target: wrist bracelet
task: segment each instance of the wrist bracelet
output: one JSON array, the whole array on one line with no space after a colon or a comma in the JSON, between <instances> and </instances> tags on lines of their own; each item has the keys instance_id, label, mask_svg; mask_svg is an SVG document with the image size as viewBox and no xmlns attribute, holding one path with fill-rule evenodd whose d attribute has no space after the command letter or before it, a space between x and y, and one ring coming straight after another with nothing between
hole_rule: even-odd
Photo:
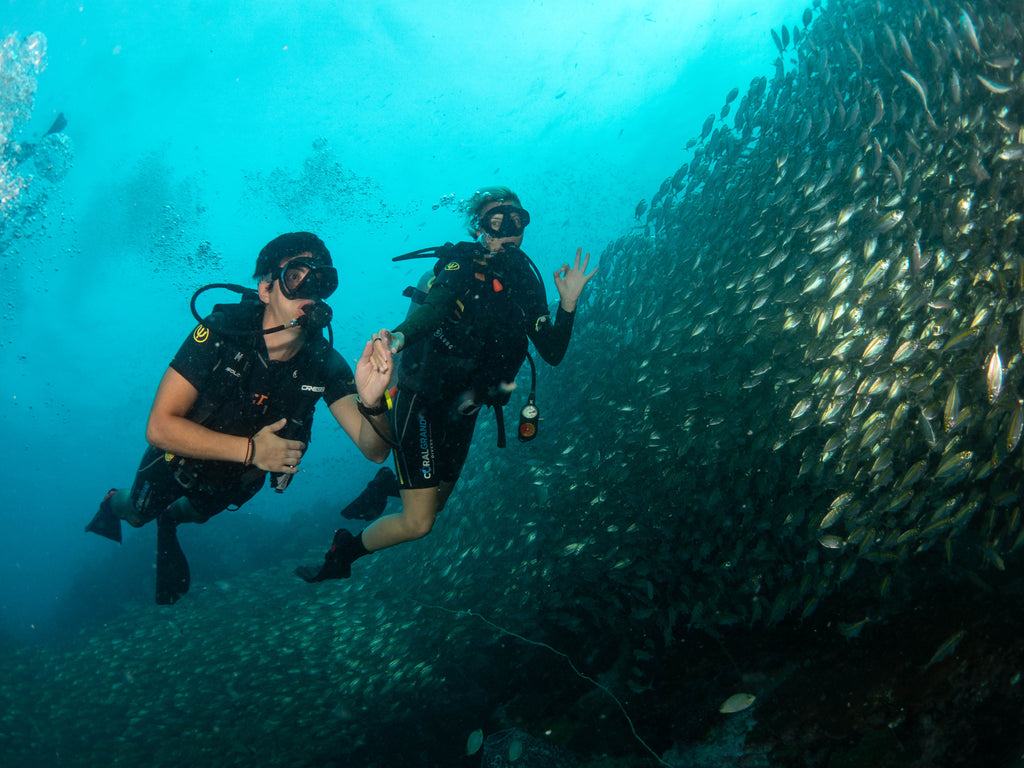
<instances>
[{"instance_id":1,"label":"wrist bracelet","mask_svg":"<svg viewBox=\"0 0 1024 768\"><path fill-rule=\"evenodd\" d=\"M368 417L377 416L386 413L390 408L390 399L385 391L382 401L377 407L369 407L362 402L357 393L356 402L358 411L364 416Z\"/></svg>"},{"instance_id":2,"label":"wrist bracelet","mask_svg":"<svg viewBox=\"0 0 1024 768\"><path fill-rule=\"evenodd\" d=\"M245 458L243 462L243 466L247 467L251 466L254 458L254 441L252 436L247 437L247 446Z\"/></svg>"}]
</instances>

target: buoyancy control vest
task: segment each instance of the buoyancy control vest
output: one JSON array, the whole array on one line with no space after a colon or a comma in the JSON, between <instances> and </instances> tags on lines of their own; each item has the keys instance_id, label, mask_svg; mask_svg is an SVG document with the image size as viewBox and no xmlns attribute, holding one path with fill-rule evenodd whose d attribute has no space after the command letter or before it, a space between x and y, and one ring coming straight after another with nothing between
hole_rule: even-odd
<instances>
[{"instance_id":1,"label":"buoyancy control vest","mask_svg":"<svg viewBox=\"0 0 1024 768\"><path fill-rule=\"evenodd\" d=\"M268 424L287 417L288 423L278 434L285 438L309 442L316 403L323 395L327 384L328 360L333 348L319 332L310 332L298 353L287 362L271 364L265 355L261 325L263 306L258 300L244 298L238 304L215 305L213 312L193 332L192 340L212 336L207 342L215 345L216 358L186 418L214 431L241 436L251 436ZM253 466L245 467L242 463L174 457L180 478L194 478L201 486L219 487L258 480L262 485L264 472Z\"/></svg>"},{"instance_id":2,"label":"buoyancy control vest","mask_svg":"<svg viewBox=\"0 0 1024 768\"><path fill-rule=\"evenodd\" d=\"M524 252L516 248L486 259L483 247L477 243L461 242L406 254L392 260L435 257L434 278L428 283L428 292L439 280L456 295L455 306L430 336L404 349L398 377L399 386L415 392L425 399L439 402L469 390L474 404L493 406L498 424L498 443L504 445L504 427L501 407L509 402L512 386L523 363L528 357L528 327L547 311L544 287L537 268ZM428 293L411 287L403 293L417 303L424 302ZM529 404L535 401L535 377Z\"/></svg>"}]
</instances>

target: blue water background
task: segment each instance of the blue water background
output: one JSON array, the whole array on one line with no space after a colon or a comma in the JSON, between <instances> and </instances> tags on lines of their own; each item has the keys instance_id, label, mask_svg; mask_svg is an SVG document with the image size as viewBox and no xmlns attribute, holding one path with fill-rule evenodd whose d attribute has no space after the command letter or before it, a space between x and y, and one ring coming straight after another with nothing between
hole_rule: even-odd
<instances>
[{"instance_id":1,"label":"blue water background","mask_svg":"<svg viewBox=\"0 0 1024 768\"><path fill-rule=\"evenodd\" d=\"M258 248L280 232L312 228L325 239L339 267L342 284L334 298L336 345L351 362L372 330L397 323L407 309L400 290L416 279L426 264L392 265L390 256L464 236L459 218L445 200L468 197L479 185L508 184L518 191L533 217L524 247L548 276L580 246L597 256L609 241L635 226L634 207L690 156L684 147L732 88L772 71L771 27L797 23L807 3L533 2L511 4L283 2L6 2L0 3L0 33L42 31L48 42L46 70L40 75L33 117L21 138L39 137L62 111L75 149L74 167L27 236L0 255L3 327L0 337L0 419L7 437L0 445L0 630L31 641L69 628L63 620L73 581L117 558L116 544L82 532L107 488L129 485L144 445L144 422L159 378L192 324L187 304L194 288L212 281L248 282ZM358 455L323 409L303 471L283 497L264 491L240 513L285 519L296 510L343 504L377 469ZM228 538L234 518L225 514L203 527L201 536ZM304 163L316 161L322 169L292 190L279 179L301 179ZM193 255L204 240L219 259L197 262ZM152 526L125 535L154 538Z\"/></svg>"}]
</instances>

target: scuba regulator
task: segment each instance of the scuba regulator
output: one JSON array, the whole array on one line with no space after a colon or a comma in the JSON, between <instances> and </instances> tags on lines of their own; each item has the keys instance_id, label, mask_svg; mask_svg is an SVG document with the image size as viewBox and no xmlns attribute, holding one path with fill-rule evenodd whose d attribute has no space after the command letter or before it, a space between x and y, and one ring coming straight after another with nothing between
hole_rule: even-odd
<instances>
[{"instance_id":1,"label":"scuba regulator","mask_svg":"<svg viewBox=\"0 0 1024 768\"><path fill-rule=\"evenodd\" d=\"M217 328L217 332L232 336L246 336L267 335L297 326L313 331L328 328L328 339L333 347L333 330L330 324L333 318L333 311L322 299L314 299L312 304L305 305L304 313L291 322L268 329L253 330L243 329ZM190 309L196 321L202 323L204 319L199 313L196 307L198 297L209 290L218 289L230 290L241 295L243 301L259 301L257 290L235 284L225 283L213 283L200 288L193 294L190 304Z\"/></svg>"},{"instance_id":2,"label":"scuba regulator","mask_svg":"<svg viewBox=\"0 0 1024 768\"><path fill-rule=\"evenodd\" d=\"M308 300L312 302L303 306L303 314L289 323L265 330L255 331L233 331L229 329L217 329L228 335L268 335L297 325L312 330L328 329L330 341L333 347L333 334L330 324L334 314L325 301L338 287L337 270L329 264L324 264L318 259L299 256L288 260L278 268L272 280L278 282L281 293L288 300ZM199 323L203 320L196 308L196 301L201 294L212 289L226 289L241 294L244 300L258 301L258 291L230 283L213 283L198 289L193 295L190 306L193 315Z\"/></svg>"}]
</instances>

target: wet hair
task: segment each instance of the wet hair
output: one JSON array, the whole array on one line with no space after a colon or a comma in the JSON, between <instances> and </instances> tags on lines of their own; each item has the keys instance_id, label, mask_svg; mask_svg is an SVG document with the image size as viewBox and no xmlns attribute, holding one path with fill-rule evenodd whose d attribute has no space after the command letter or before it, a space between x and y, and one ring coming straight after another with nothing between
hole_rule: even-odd
<instances>
[{"instance_id":1,"label":"wet hair","mask_svg":"<svg viewBox=\"0 0 1024 768\"><path fill-rule=\"evenodd\" d=\"M463 206L466 228L471 236L475 236L479 229L479 218L481 210L489 204L497 202L509 202L521 207L521 203L517 195L512 189L503 186L484 187L476 191L470 199L464 202Z\"/></svg>"},{"instance_id":2,"label":"wet hair","mask_svg":"<svg viewBox=\"0 0 1024 768\"><path fill-rule=\"evenodd\" d=\"M324 242L315 234L307 232L295 232L280 235L269 242L259 253L253 277L258 280L271 279L283 260L291 258L307 252L311 254L314 261L324 266L333 266L331 256Z\"/></svg>"}]
</instances>

